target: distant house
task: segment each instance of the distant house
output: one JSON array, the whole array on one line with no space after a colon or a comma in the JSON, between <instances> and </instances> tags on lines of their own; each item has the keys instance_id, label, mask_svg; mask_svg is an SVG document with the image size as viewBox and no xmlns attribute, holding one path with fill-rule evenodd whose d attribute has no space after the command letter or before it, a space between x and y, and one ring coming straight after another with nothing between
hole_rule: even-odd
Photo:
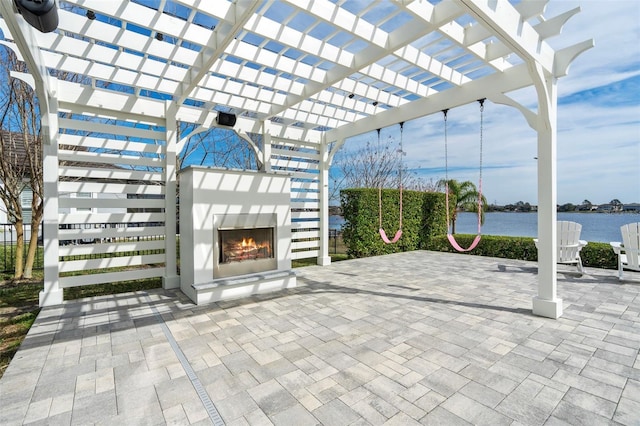
<instances>
[{"instance_id":1,"label":"distant house","mask_svg":"<svg viewBox=\"0 0 640 426\"><path fill-rule=\"evenodd\" d=\"M12 149L10 150L14 157L8 161L15 161L19 164L26 164L26 152L24 148L23 137L22 133L12 132L4 130L0 130L1 142L6 146L9 144L13 143ZM30 222L32 213L31 204L33 193L30 187L26 186L20 195L20 200L22 208L24 221L26 223ZM0 200L0 223L8 223L7 210L2 200ZM0 180L0 187L5 184ZM25 185L28 181L28 175L26 178Z\"/></svg>"},{"instance_id":2,"label":"distant house","mask_svg":"<svg viewBox=\"0 0 640 426\"><path fill-rule=\"evenodd\" d=\"M607 204L609 203L605 204L601 204L597 206L596 210L597 212L601 212L610 213L614 211L614 206L611 204Z\"/></svg>"},{"instance_id":3,"label":"distant house","mask_svg":"<svg viewBox=\"0 0 640 426\"><path fill-rule=\"evenodd\" d=\"M622 211L625 212L631 212L640 213L640 203L630 203L624 205Z\"/></svg>"},{"instance_id":4,"label":"distant house","mask_svg":"<svg viewBox=\"0 0 640 426\"><path fill-rule=\"evenodd\" d=\"M2 143L7 144L12 143L11 152L14 157L9 161L15 161L19 164L26 164L27 153L24 148L22 133L14 132L9 132L1 129ZM30 223L32 211L31 204L33 193L29 186L25 186L25 188L20 194L24 223ZM59 198L127 198L127 194L118 195L110 194L102 194L86 192L80 192L78 193L60 193ZM100 209L94 208L61 208L59 213L74 213L79 212L102 213L127 211L125 209L119 208L104 208ZM7 210L1 199L0 201L0 223L9 223L7 215ZM102 168L109 167L100 163L96 163L92 165L97 168ZM75 166L74 162L68 161L64 163L69 166ZM25 185L28 181L29 176L25 176ZM4 184L0 181L0 186Z\"/></svg>"}]
</instances>

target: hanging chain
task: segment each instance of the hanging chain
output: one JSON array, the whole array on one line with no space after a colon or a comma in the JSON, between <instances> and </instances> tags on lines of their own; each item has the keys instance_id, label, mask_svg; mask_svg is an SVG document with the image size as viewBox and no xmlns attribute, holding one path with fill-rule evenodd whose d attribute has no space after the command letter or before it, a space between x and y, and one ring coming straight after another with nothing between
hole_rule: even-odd
<instances>
[{"instance_id":1,"label":"hanging chain","mask_svg":"<svg viewBox=\"0 0 640 426\"><path fill-rule=\"evenodd\" d=\"M480 158L479 171L480 183L482 178L483 155L483 125L484 107L484 103L485 99L483 98L478 101L480 104Z\"/></svg>"},{"instance_id":2,"label":"hanging chain","mask_svg":"<svg viewBox=\"0 0 640 426\"><path fill-rule=\"evenodd\" d=\"M379 227L381 230L382 226L382 180L378 175L378 180L379 180L378 184L379 212ZM382 155L380 151L381 147L380 140L381 136L380 135L381 129L377 129L377 135L378 145L377 150L378 150L377 154L378 158L379 159L381 155Z\"/></svg>"},{"instance_id":3,"label":"hanging chain","mask_svg":"<svg viewBox=\"0 0 640 426\"><path fill-rule=\"evenodd\" d=\"M444 130L445 152L445 184L447 183L448 179L448 151L447 130L447 117L448 109L444 109L446 110L442 110L444 117Z\"/></svg>"},{"instance_id":4,"label":"hanging chain","mask_svg":"<svg viewBox=\"0 0 640 426\"><path fill-rule=\"evenodd\" d=\"M482 207L482 182L483 160L483 130L484 106L484 102L487 98L483 98L478 101L480 105L480 149L479 172L479 177L478 200L478 209L479 221L481 221Z\"/></svg>"},{"instance_id":5,"label":"hanging chain","mask_svg":"<svg viewBox=\"0 0 640 426\"><path fill-rule=\"evenodd\" d=\"M449 198L448 175L448 148L447 125L447 117L448 109L442 110L444 117L444 131L445 153L445 207L446 213L447 233L449 233L450 222L449 205Z\"/></svg>"},{"instance_id":6,"label":"hanging chain","mask_svg":"<svg viewBox=\"0 0 640 426\"><path fill-rule=\"evenodd\" d=\"M400 133L401 139L400 137L399 152L400 156L399 173L399 186L402 187L403 185L402 178L403 158L404 154L403 147L403 130L404 122L400 122Z\"/></svg>"}]
</instances>

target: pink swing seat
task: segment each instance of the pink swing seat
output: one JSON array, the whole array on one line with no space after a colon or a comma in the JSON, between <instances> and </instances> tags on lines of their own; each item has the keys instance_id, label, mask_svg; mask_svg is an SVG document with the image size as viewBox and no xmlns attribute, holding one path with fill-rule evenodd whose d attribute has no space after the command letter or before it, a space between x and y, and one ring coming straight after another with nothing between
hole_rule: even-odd
<instances>
[{"instance_id":1,"label":"pink swing seat","mask_svg":"<svg viewBox=\"0 0 640 426\"><path fill-rule=\"evenodd\" d=\"M401 238L402 234L402 230L400 229L397 231L393 239L389 240L384 229L380 228L379 231L381 237L383 241L387 244L393 244L395 243Z\"/></svg>"}]
</instances>

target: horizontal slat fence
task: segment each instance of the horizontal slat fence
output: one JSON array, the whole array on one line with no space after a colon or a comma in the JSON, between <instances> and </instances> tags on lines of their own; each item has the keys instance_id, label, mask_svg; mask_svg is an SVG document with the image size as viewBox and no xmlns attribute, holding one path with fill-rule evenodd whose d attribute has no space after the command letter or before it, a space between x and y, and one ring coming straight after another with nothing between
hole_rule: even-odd
<instances>
[{"instance_id":1,"label":"horizontal slat fence","mask_svg":"<svg viewBox=\"0 0 640 426\"><path fill-rule=\"evenodd\" d=\"M165 254L165 133L162 123L137 122L125 114L108 120L87 115L66 113L59 121L60 129L58 154L59 166L59 225L58 234L59 244L60 286L64 288L137 279L160 277L164 276Z\"/></svg>"},{"instance_id":2,"label":"horizontal slat fence","mask_svg":"<svg viewBox=\"0 0 640 426\"><path fill-rule=\"evenodd\" d=\"M291 176L291 207L292 229L292 260L319 257L320 241L320 175L319 166L321 157L318 145L304 142L285 141L273 139L271 149L271 170L287 173Z\"/></svg>"}]
</instances>

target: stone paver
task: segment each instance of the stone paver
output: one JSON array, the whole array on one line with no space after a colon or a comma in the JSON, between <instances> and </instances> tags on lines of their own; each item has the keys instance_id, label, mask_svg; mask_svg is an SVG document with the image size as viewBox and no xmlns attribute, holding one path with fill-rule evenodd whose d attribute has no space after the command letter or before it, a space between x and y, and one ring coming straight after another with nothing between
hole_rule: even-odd
<instances>
[{"instance_id":1,"label":"stone paver","mask_svg":"<svg viewBox=\"0 0 640 426\"><path fill-rule=\"evenodd\" d=\"M298 288L206 306L195 306L179 292L158 290L78 300L42 310L25 341L0 382L0 424L214 424L216 412L226 425L408 425L416 424L472 425L640 424L640 274L630 273L631 281L618 282L615 271L589 269L582 278L559 266L558 294L564 301L564 315L556 321L531 315L531 298L537 294L536 263L444 253L419 251L296 269Z\"/></svg>"}]
</instances>

